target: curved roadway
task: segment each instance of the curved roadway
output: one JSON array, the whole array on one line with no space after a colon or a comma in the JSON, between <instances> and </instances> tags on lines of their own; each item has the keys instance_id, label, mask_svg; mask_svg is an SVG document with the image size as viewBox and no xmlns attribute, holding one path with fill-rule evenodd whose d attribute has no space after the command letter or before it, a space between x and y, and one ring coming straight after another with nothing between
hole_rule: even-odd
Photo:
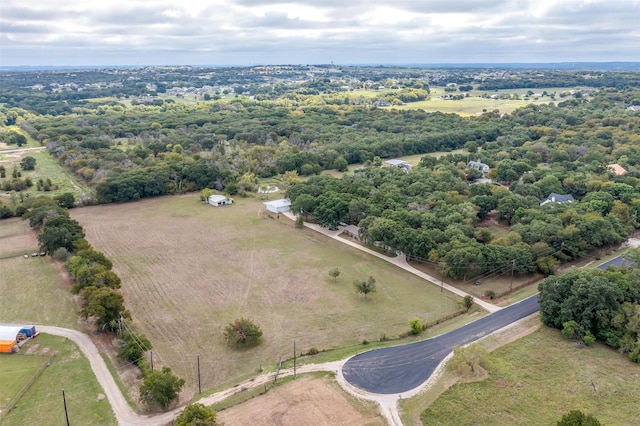
<instances>
[{"instance_id":1,"label":"curved roadway","mask_svg":"<svg viewBox=\"0 0 640 426\"><path fill-rule=\"evenodd\" d=\"M406 345L385 348L374 350L357 355L348 360L343 367L343 375L347 382L360 389L377 394L396 394L409 391L420 386L430 377L438 366L451 352L455 346L459 345L463 346L488 335L518 320L539 311L538 296L534 295L522 301L445 334L426 340Z\"/></svg>"}]
</instances>

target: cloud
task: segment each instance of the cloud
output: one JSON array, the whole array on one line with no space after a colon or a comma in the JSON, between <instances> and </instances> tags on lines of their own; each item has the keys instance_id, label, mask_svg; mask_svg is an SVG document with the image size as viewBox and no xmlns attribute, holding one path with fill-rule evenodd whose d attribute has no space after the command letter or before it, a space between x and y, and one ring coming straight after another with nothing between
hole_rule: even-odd
<instances>
[{"instance_id":1,"label":"cloud","mask_svg":"<svg viewBox=\"0 0 640 426\"><path fill-rule=\"evenodd\" d=\"M640 0L634 0L415 0L290 0L211 0L205 3L197 0L165 1L119 0L98 3L78 0L31 0L27 2L1 2L0 7L0 62L4 65L33 64L82 64L130 64L131 58L148 63L232 64L279 63L320 63L332 60L338 63L449 62L517 62L640 60Z\"/></svg>"}]
</instances>

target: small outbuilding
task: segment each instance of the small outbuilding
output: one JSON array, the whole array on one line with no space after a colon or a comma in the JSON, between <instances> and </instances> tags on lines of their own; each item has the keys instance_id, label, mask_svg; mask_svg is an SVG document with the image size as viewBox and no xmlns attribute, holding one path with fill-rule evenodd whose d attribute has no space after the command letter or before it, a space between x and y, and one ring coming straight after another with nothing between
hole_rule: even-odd
<instances>
[{"instance_id":1,"label":"small outbuilding","mask_svg":"<svg viewBox=\"0 0 640 426\"><path fill-rule=\"evenodd\" d=\"M287 199L279 199L277 200L269 201L263 203L269 212L278 214L290 211L291 207L291 201Z\"/></svg>"},{"instance_id":2,"label":"small outbuilding","mask_svg":"<svg viewBox=\"0 0 640 426\"><path fill-rule=\"evenodd\" d=\"M19 340L23 340L29 337L28 335L33 329L33 334L35 334L35 327L31 326L9 325L0 325L0 353L9 353L17 351L17 344Z\"/></svg>"},{"instance_id":3,"label":"small outbuilding","mask_svg":"<svg viewBox=\"0 0 640 426\"><path fill-rule=\"evenodd\" d=\"M626 174L627 170L620 165L616 163L612 164L609 164L607 167L609 171L610 171L617 176L621 176Z\"/></svg>"},{"instance_id":4,"label":"small outbuilding","mask_svg":"<svg viewBox=\"0 0 640 426\"><path fill-rule=\"evenodd\" d=\"M218 206L222 206L229 205L233 203L233 199L232 198L228 198L222 195L213 194L215 195L211 195L208 199L208 202L210 205L218 207Z\"/></svg>"}]
</instances>

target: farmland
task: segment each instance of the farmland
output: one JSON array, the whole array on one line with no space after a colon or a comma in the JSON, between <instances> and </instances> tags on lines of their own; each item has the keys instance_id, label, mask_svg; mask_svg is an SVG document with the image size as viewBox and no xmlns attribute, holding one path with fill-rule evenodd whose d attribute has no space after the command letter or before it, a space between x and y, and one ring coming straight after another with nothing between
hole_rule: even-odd
<instances>
[{"instance_id":1,"label":"farmland","mask_svg":"<svg viewBox=\"0 0 640 426\"><path fill-rule=\"evenodd\" d=\"M137 328L148 336L154 345L154 360L170 367L187 381L188 393L196 390L196 354L200 355L203 389L234 382L291 356L292 340L296 340L299 353L314 347L321 350L396 335L408 330L408 320L417 317L425 321L440 317L457 309L456 299L450 294L441 295L438 288L376 259L308 230L297 229L287 222L268 219L260 214L262 201L250 198L237 200L231 207L217 208L203 205L195 194L149 200L128 204L93 207L71 210L72 216L83 224L89 241L113 261L115 270L123 281L122 291ZM262 327L264 342L258 347L248 351L237 351L225 347L221 329L229 322L242 316L250 318ZM352 281L375 276L379 291L366 299L354 293ZM336 266L343 271L335 283L327 272Z\"/></svg>"}]
</instances>

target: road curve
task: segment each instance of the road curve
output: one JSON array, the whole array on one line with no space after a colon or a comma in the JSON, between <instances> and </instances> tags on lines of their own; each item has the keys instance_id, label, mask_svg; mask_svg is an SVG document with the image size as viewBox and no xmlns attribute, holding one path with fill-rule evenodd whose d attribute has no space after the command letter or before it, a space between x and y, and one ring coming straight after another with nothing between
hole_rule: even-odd
<instances>
[{"instance_id":1,"label":"road curve","mask_svg":"<svg viewBox=\"0 0 640 426\"><path fill-rule=\"evenodd\" d=\"M443 335L411 344L391 347L374 350L354 356L345 363L342 372L346 381L357 388L376 394L398 394L417 388L427 380L438 366L451 352L455 346L459 345L463 346L473 342L538 311L538 294L524 300Z\"/></svg>"},{"instance_id":2,"label":"road curve","mask_svg":"<svg viewBox=\"0 0 640 426\"><path fill-rule=\"evenodd\" d=\"M133 411L122 394L109 370L100 354L98 349L88 335L75 330L51 326L37 325L37 330L43 333L65 337L73 341L85 355L89 361L92 369L106 396L115 414L119 425L126 426L149 426L166 424L176 417L180 409L154 416L149 416L141 415Z\"/></svg>"}]
</instances>

